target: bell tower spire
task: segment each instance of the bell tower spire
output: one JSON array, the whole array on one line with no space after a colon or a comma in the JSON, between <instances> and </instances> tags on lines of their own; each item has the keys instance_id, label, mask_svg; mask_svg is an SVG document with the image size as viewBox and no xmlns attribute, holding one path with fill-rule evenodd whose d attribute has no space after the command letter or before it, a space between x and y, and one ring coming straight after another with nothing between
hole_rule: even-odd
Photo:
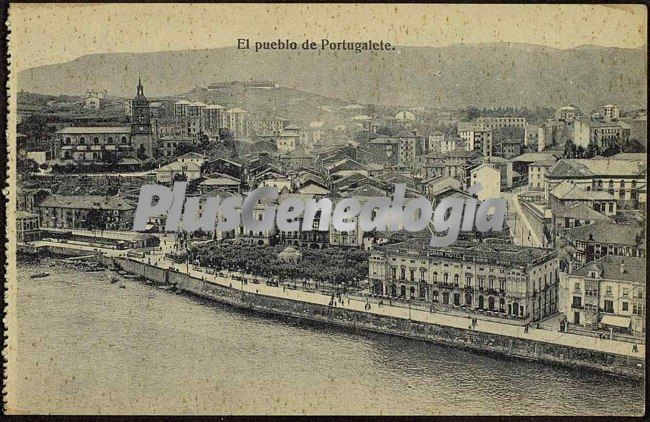
<instances>
[{"instance_id":1,"label":"bell tower spire","mask_svg":"<svg viewBox=\"0 0 650 422\"><path fill-rule=\"evenodd\" d=\"M141 78L139 77L138 81L137 90L137 95L144 95L144 93L143 86L141 82Z\"/></svg>"}]
</instances>

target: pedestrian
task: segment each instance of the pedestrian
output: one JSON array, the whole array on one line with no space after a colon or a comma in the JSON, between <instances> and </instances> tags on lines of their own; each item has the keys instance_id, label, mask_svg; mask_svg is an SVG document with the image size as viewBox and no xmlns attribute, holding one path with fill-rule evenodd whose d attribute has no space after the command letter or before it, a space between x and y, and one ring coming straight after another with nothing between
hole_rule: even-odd
<instances>
[{"instance_id":1,"label":"pedestrian","mask_svg":"<svg viewBox=\"0 0 650 422\"><path fill-rule=\"evenodd\" d=\"M524 328L524 333L528 333L529 327L527 323Z\"/></svg>"},{"instance_id":2,"label":"pedestrian","mask_svg":"<svg viewBox=\"0 0 650 422\"><path fill-rule=\"evenodd\" d=\"M633 353L638 353L638 347L636 343L633 343L632 350Z\"/></svg>"}]
</instances>

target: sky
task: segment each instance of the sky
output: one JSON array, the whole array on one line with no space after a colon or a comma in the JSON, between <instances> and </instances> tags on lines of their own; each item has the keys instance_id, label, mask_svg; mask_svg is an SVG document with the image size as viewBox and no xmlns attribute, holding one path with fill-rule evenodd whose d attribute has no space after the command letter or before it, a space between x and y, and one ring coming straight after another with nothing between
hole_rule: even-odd
<instances>
[{"instance_id":1,"label":"sky","mask_svg":"<svg viewBox=\"0 0 650 422\"><path fill-rule=\"evenodd\" d=\"M238 38L266 41L286 38L301 42L306 38L318 40L325 38L335 41L385 40L395 45L414 46L442 46L459 43L518 42L544 45L557 48L569 48L586 44L630 48L640 47L647 43L647 9L641 5L626 6L576 5L405 5L301 4L287 5L251 4L62 4L12 3L9 11L11 70L18 71L31 67L69 61L87 54L118 52L149 52L171 50L198 49L235 46Z\"/></svg>"}]
</instances>

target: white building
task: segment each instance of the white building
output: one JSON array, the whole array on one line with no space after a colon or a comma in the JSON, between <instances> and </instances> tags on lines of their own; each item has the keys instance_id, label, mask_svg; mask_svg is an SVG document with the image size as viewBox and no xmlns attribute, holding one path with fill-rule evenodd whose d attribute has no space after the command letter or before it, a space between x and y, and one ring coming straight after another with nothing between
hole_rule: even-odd
<instances>
[{"instance_id":1,"label":"white building","mask_svg":"<svg viewBox=\"0 0 650 422\"><path fill-rule=\"evenodd\" d=\"M603 106L602 111L602 115L605 120L617 120L619 117L620 111L619 107L615 105L610 104L608 105Z\"/></svg>"},{"instance_id":2,"label":"white building","mask_svg":"<svg viewBox=\"0 0 650 422\"><path fill-rule=\"evenodd\" d=\"M479 200L483 201L487 199L497 198L500 197L501 189L501 172L489 164L482 164L470 171L470 187L475 185L476 183L480 183L482 187L482 190L478 192L477 196Z\"/></svg>"}]
</instances>

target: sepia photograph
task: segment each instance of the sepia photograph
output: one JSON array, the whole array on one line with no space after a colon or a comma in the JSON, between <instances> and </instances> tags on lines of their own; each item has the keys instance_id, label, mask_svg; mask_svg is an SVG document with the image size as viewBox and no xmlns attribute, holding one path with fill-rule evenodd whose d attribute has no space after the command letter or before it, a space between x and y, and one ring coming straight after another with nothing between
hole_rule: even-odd
<instances>
[{"instance_id":1,"label":"sepia photograph","mask_svg":"<svg viewBox=\"0 0 650 422\"><path fill-rule=\"evenodd\" d=\"M3 410L9 415L193 415L644 416L646 403L647 7L642 4L395 4L9 3L6 7L6 231Z\"/></svg>"}]
</instances>

